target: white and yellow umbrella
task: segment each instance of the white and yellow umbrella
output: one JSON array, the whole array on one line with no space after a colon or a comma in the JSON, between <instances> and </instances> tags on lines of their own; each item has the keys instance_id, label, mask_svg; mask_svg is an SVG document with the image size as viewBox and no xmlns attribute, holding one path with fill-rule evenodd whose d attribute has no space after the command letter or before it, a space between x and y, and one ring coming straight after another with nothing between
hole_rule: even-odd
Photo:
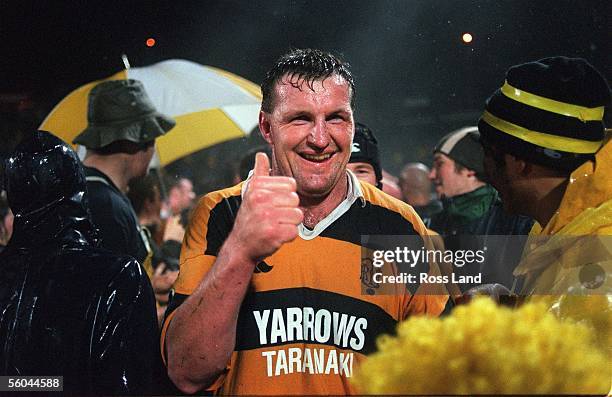
<instances>
[{"instance_id":1,"label":"white and yellow umbrella","mask_svg":"<svg viewBox=\"0 0 612 397\"><path fill-rule=\"evenodd\" d=\"M48 131L69 143L87 126L87 102L89 93L95 85L104 80L136 79L142 82L151 100L159 112L172 117L177 121L177 125L167 134L157 139L156 143L160 164L164 165L202 149L227 140L247 136L258 123L258 115L262 96L259 86L239 76L220 69L184 60L171 59L145 67L135 67L124 70L108 78L90 83L80 87L64 98L51 112L41 124L40 129Z\"/></svg>"}]
</instances>

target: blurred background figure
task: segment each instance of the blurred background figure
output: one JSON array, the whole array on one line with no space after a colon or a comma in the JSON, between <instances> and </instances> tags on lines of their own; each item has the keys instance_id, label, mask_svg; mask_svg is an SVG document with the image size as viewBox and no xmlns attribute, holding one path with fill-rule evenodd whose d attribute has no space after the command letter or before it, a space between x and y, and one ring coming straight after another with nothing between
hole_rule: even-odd
<instances>
[{"instance_id":1,"label":"blurred background figure","mask_svg":"<svg viewBox=\"0 0 612 397\"><path fill-rule=\"evenodd\" d=\"M421 217L426 226L429 227L431 222L432 217L442 210L442 205L440 201L432 197L432 183L429 178L430 170L426 165L422 163L415 162L406 164L401 171L399 179L399 185L402 195L402 200L411 205Z\"/></svg>"},{"instance_id":2,"label":"blurred background figure","mask_svg":"<svg viewBox=\"0 0 612 397\"><path fill-rule=\"evenodd\" d=\"M157 311L158 325L161 326L170 296L170 291L174 283L178 276L179 270L179 262L181 245L181 241L171 240L167 240L162 244L160 248L155 248L152 264L154 268L154 272L151 281L155 295L157 306Z\"/></svg>"},{"instance_id":3,"label":"blurred background figure","mask_svg":"<svg viewBox=\"0 0 612 397\"><path fill-rule=\"evenodd\" d=\"M127 195L138 217L140 225L149 239L149 244L153 253L151 282L155 295L157 306L158 324L162 320L168 300L169 291L178 274L178 264L181 244L184 233L182 225L173 223L179 217L172 217L169 222L161 219L161 211L162 201L157 174L151 173L146 176L132 179L129 184L129 190Z\"/></svg>"},{"instance_id":4,"label":"blurred background figure","mask_svg":"<svg viewBox=\"0 0 612 397\"><path fill-rule=\"evenodd\" d=\"M133 178L129 183L129 188L127 195L136 213L140 225L146 228L156 244L161 244L163 235L161 214L162 202L160 187L157 176L151 173L143 177ZM154 239L159 235L159 240Z\"/></svg>"},{"instance_id":5,"label":"blurred background figure","mask_svg":"<svg viewBox=\"0 0 612 397\"><path fill-rule=\"evenodd\" d=\"M381 182L383 186L382 190L386 193L395 198L399 200L402 200L401 190L399 186L399 178L391 174L383 169L382 172L383 177Z\"/></svg>"},{"instance_id":6,"label":"blurred background figure","mask_svg":"<svg viewBox=\"0 0 612 397\"><path fill-rule=\"evenodd\" d=\"M126 194L130 180L147 174L149 164L154 153L155 138L165 134L175 126L174 120L157 112L140 82L135 80L104 81L93 88L88 97L88 127L76 137L73 143L85 146L87 151L83 162L87 179L92 219L100 231L101 246L119 254L126 254L135 258L143 265L149 276L152 275L151 259L152 253L147 237L139 226L138 219Z\"/></svg>"},{"instance_id":7,"label":"blurred background figure","mask_svg":"<svg viewBox=\"0 0 612 397\"><path fill-rule=\"evenodd\" d=\"M15 215L13 234L0 259L0 375L64 375L64 392L76 395L148 395L159 391L157 382L164 378L161 365L153 293L148 278L133 258L97 248L95 227L89 216L85 174L77 155L66 143L44 131L26 135L6 164L6 186L8 202Z\"/></svg>"},{"instance_id":8,"label":"blurred background figure","mask_svg":"<svg viewBox=\"0 0 612 397\"><path fill-rule=\"evenodd\" d=\"M246 180L251 170L254 168L256 153L261 152L265 153L269 157L267 158L272 158L272 155L270 146L266 144L267 145L260 145L256 147L249 150L246 155L243 156L239 163L238 172L234 179L234 184L238 184L242 181Z\"/></svg>"},{"instance_id":9,"label":"blurred background figure","mask_svg":"<svg viewBox=\"0 0 612 397\"><path fill-rule=\"evenodd\" d=\"M355 124L355 132L351 150L351 154L347 168L354 173L357 178L372 185L382 189L382 169L380 163L378 148L378 143L372 131L364 124L357 122Z\"/></svg>"},{"instance_id":10,"label":"blurred background figure","mask_svg":"<svg viewBox=\"0 0 612 397\"><path fill-rule=\"evenodd\" d=\"M12 234L13 228L13 214L8 204L5 191L0 191L0 253L7 244Z\"/></svg>"},{"instance_id":11,"label":"blurred background figure","mask_svg":"<svg viewBox=\"0 0 612 397\"><path fill-rule=\"evenodd\" d=\"M479 219L486 213L497 198L497 192L483 181L483 151L479 141L479 135L477 127L464 127L445 136L438 142L433 151L433 165L428 178L433 182L437 194L442 203L443 208L441 212L433 216L430 227L443 236L472 233Z\"/></svg>"},{"instance_id":12,"label":"blurred background figure","mask_svg":"<svg viewBox=\"0 0 612 397\"><path fill-rule=\"evenodd\" d=\"M189 209L193 206L196 195L193 189L193 183L191 179L185 176L179 175L167 178L166 186L167 192L167 197L162 206L162 217L165 218L173 216L180 216L184 210Z\"/></svg>"}]
</instances>

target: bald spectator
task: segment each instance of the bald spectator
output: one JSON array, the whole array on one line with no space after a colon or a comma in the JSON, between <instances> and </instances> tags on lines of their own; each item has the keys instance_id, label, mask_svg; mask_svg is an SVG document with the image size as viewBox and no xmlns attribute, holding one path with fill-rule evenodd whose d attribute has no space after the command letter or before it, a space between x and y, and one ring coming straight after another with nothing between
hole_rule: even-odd
<instances>
[{"instance_id":1,"label":"bald spectator","mask_svg":"<svg viewBox=\"0 0 612 397\"><path fill-rule=\"evenodd\" d=\"M414 162L405 165L400 174L399 181L399 185L402 195L402 200L411 205L421 217L428 228L433 216L438 213L443 209L440 201L432 198L431 188L432 184L429 178L430 170L424 163Z\"/></svg>"}]
</instances>

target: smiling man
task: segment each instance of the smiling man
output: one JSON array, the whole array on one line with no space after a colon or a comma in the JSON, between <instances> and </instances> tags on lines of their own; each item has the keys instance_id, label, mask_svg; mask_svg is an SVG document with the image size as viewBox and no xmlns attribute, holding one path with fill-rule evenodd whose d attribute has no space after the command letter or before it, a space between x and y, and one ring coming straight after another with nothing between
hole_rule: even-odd
<instances>
[{"instance_id":1,"label":"smiling man","mask_svg":"<svg viewBox=\"0 0 612 397\"><path fill-rule=\"evenodd\" d=\"M271 148L271 163L266 155L258 152L253 170L245 183L206 195L197 205L183 243L180 262L180 272L162 333L165 357L170 377L183 392L194 393L205 389L231 395L242 394L346 394L354 392L348 378L364 355L374 351L377 335L394 332L397 322L413 314L438 315L447 301L446 295L427 295L419 285L410 293L403 283L383 295L361 266L361 235L413 235L422 241L427 238L427 230L413 210L368 184L363 184L347 170L354 130L353 112L354 82L347 65L331 54L315 50L295 50L279 58L262 83L263 99L259 120L260 132Z\"/></svg>"}]
</instances>

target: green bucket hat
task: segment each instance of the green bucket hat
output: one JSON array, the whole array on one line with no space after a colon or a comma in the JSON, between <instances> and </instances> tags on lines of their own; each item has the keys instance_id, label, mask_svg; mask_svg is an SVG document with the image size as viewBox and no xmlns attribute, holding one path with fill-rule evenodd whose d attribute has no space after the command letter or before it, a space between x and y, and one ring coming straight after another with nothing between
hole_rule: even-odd
<instances>
[{"instance_id":1,"label":"green bucket hat","mask_svg":"<svg viewBox=\"0 0 612 397\"><path fill-rule=\"evenodd\" d=\"M88 103L88 126L73 140L74 144L82 145L89 149L98 149L120 140L125 140L137 143L147 142L165 134L177 124L173 119L158 112L149 98L141 82L133 79L123 80L105 81L95 86L89 94Z\"/></svg>"}]
</instances>

